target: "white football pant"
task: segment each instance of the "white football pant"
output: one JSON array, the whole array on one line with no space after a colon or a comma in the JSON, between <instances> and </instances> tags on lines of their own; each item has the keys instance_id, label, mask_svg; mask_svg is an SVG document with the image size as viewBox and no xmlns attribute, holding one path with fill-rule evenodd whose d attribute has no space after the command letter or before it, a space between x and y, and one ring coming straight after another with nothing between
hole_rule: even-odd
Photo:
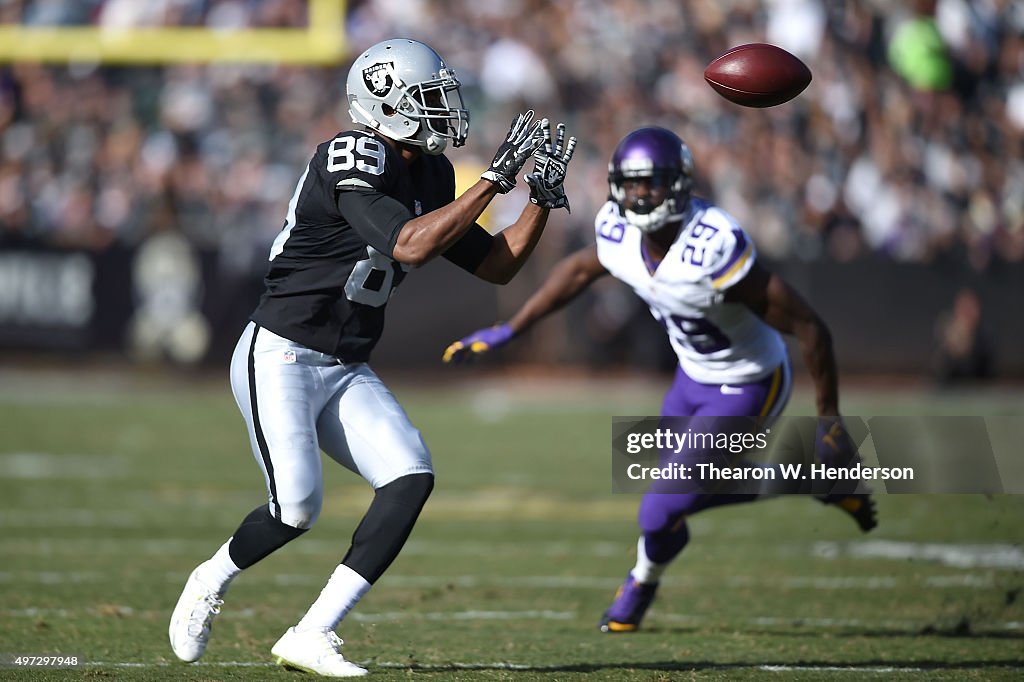
<instances>
[{"instance_id":1,"label":"white football pant","mask_svg":"<svg viewBox=\"0 0 1024 682\"><path fill-rule=\"evenodd\" d=\"M430 451L394 396L366 363L341 364L335 357L305 347L249 322L236 345L229 370L233 394L246 423L253 452L264 474L268 490L271 515L294 528L310 528L315 522L322 507L323 485L320 450L345 467L365 478L375 490L405 475L433 472Z\"/></svg>"}]
</instances>

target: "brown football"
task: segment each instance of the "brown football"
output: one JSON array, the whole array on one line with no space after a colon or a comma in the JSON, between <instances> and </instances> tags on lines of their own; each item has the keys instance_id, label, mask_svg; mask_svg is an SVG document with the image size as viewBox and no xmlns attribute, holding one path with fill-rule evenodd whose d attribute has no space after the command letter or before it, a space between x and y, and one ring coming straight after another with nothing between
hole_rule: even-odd
<instances>
[{"instance_id":1,"label":"brown football","mask_svg":"<svg viewBox=\"0 0 1024 682\"><path fill-rule=\"evenodd\" d=\"M789 101L802 92L811 83L812 75L809 69L800 59L778 46L762 43L752 43L735 47L713 60L704 70L704 78L712 88L727 100L743 106L761 108L773 106Z\"/></svg>"}]
</instances>

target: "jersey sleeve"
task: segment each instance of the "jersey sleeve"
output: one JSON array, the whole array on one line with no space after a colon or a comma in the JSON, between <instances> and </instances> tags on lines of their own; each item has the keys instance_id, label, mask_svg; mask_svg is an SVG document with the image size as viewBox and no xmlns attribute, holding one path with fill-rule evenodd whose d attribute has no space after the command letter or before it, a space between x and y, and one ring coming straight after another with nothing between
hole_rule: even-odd
<instances>
[{"instance_id":1,"label":"jersey sleeve","mask_svg":"<svg viewBox=\"0 0 1024 682\"><path fill-rule=\"evenodd\" d=\"M752 240L742 229L732 225L731 229L721 230L715 236L714 242L709 245L708 253L712 255L710 260L705 264L712 287L719 291L724 291L743 279L756 261L756 250Z\"/></svg>"},{"instance_id":2,"label":"jersey sleeve","mask_svg":"<svg viewBox=\"0 0 1024 682\"><path fill-rule=\"evenodd\" d=\"M474 224L464 235L443 253L444 258L470 273L474 273L490 251L494 237L481 226Z\"/></svg>"},{"instance_id":3,"label":"jersey sleeve","mask_svg":"<svg viewBox=\"0 0 1024 682\"><path fill-rule=\"evenodd\" d=\"M490 251L494 238L487 230L475 222L463 235L460 239L453 244L442 254L444 258L471 274L475 272ZM436 157L431 157L437 168L436 173L439 179L438 200L438 205L446 205L455 199L456 189L456 172L454 166L446 156L441 155Z\"/></svg>"},{"instance_id":4,"label":"jersey sleeve","mask_svg":"<svg viewBox=\"0 0 1024 682\"><path fill-rule=\"evenodd\" d=\"M384 194L365 189L354 189L338 193L337 202L338 209L352 228L371 246L379 252L391 258L401 229L412 217L406 207L400 202Z\"/></svg>"},{"instance_id":5,"label":"jersey sleeve","mask_svg":"<svg viewBox=\"0 0 1024 682\"><path fill-rule=\"evenodd\" d=\"M623 240L626 224L617 204L609 199L596 214L594 225L596 237L599 243L603 240L610 242L618 243Z\"/></svg>"},{"instance_id":6,"label":"jersey sleeve","mask_svg":"<svg viewBox=\"0 0 1024 682\"><path fill-rule=\"evenodd\" d=\"M320 171L324 181L334 190L338 210L352 228L376 250L390 257L401 228L412 216L407 208L390 194L396 180L400 158L389 146L369 133L358 131L348 131L340 134L322 148Z\"/></svg>"}]
</instances>

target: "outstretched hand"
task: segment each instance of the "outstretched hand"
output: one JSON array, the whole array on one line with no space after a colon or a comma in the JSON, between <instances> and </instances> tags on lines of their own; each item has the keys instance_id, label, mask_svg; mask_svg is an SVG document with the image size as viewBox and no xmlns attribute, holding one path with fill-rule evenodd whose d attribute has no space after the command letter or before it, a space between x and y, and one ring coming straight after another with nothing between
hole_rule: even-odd
<instances>
[{"instance_id":1,"label":"outstretched hand","mask_svg":"<svg viewBox=\"0 0 1024 682\"><path fill-rule=\"evenodd\" d=\"M556 128L556 137L552 143L549 121L545 118L541 122L544 144L534 154L534 171L524 177L531 189L530 200L544 209L551 209L564 207L571 212L568 200L564 190L564 183L568 165L572 157L578 140L574 135L565 140L565 123L559 123Z\"/></svg>"},{"instance_id":2,"label":"outstretched hand","mask_svg":"<svg viewBox=\"0 0 1024 682\"><path fill-rule=\"evenodd\" d=\"M546 118L535 122L531 125L535 111L530 110L517 116L513 122L505 140L498 149L488 169L480 177L497 185L499 192L503 194L512 190L516 183L516 176L534 152L538 150L544 142L543 126L548 126Z\"/></svg>"},{"instance_id":3,"label":"outstretched hand","mask_svg":"<svg viewBox=\"0 0 1024 682\"><path fill-rule=\"evenodd\" d=\"M841 417L837 416L823 416L818 418L815 438L815 459L830 466L847 468L860 461L856 447Z\"/></svg>"},{"instance_id":4,"label":"outstretched hand","mask_svg":"<svg viewBox=\"0 0 1024 682\"><path fill-rule=\"evenodd\" d=\"M500 324L477 331L449 345L443 354L443 361L448 364L458 364L483 354L490 350L507 344L515 334L508 324Z\"/></svg>"}]
</instances>

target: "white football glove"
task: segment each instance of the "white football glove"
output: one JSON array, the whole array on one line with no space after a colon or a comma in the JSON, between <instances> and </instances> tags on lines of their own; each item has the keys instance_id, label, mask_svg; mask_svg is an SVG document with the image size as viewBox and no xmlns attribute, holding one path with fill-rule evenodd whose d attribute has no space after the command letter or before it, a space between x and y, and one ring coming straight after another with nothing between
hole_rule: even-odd
<instances>
[{"instance_id":1,"label":"white football glove","mask_svg":"<svg viewBox=\"0 0 1024 682\"><path fill-rule=\"evenodd\" d=\"M568 200L564 190L564 181L567 171L567 167L573 155L577 140L575 136L571 136L565 141L565 123L559 123L556 128L556 138L552 144L549 122L546 118L541 121L544 143L534 154L534 165L533 172L523 177L530 186L530 201L542 208L551 209L564 207L571 212Z\"/></svg>"},{"instance_id":2,"label":"white football glove","mask_svg":"<svg viewBox=\"0 0 1024 682\"><path fill-rule=\"evenodd\" d=\"M530 110L525 113L519 114L512 124L506 139L498 149L490 166L480 177L497 185L499 193L505 194L512 190L516 183L516 176L531 156L544 142L541 126L547 124L547 118L535 122L531 127L530 123L534 116L534 111Z\"/></svg>"}]
</instances>

